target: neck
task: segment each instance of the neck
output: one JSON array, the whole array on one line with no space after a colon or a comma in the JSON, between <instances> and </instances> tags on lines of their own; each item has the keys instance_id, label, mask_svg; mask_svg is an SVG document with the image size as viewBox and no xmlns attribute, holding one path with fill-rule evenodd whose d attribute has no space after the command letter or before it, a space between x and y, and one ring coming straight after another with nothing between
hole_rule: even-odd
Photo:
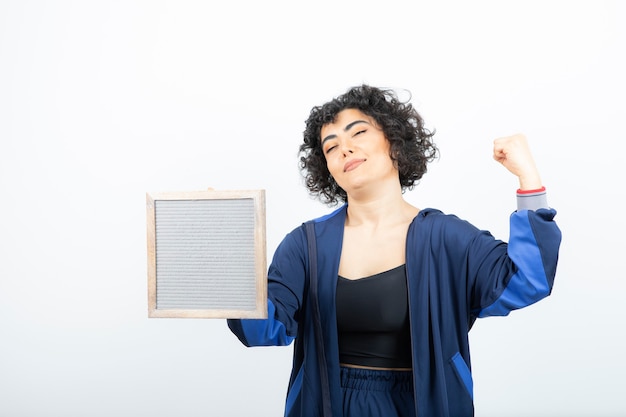
<instances>
[{"instance_id":1,"label":"neck","mask_svg":"<svg viewBox=\"0 0 626 417\"><path fill-rule=\"evenodd\" d=\"M401 188L397 192L379 193L374 197L366 198L363 196L349 196L348 201L346 226L367 226L376 227L380 225L394 224L400 221L404 221L409 220L416 216L419 210L405 201L402 195Z\"/></svg>"}]
</instances>

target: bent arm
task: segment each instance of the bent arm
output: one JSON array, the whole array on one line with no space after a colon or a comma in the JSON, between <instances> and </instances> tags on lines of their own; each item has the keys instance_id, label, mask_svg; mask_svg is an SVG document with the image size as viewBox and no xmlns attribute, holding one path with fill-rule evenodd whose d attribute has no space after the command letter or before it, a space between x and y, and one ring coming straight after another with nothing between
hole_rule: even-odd
<instances>
[{"instance_id":1,"label":"bent arm","mask_svg":"<svg viewBox=\"0 0 626 417\"><path fill-rule=\"evenodd\" d=\"M517 211L510 216L510 236L505 255L502 250L489 252L480 273L491 275L487 280L478 278L479 307L473 311L477 317L498 316L506 315L511 311L537 302L551 293L555 276L561 237L561 233L554 220L556 212L548 206L545 190L525 136L519 134L494 140L494 159L518 177L520 187L517 192Z\"/></svg>"}]
</instances>

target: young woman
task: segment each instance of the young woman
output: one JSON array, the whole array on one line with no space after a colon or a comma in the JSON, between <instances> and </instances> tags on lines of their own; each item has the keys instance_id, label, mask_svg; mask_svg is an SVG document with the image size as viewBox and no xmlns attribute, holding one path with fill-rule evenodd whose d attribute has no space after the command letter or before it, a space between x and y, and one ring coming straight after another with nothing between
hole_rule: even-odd
<instances>
[{"instance_id":1,"label":"young woman","mask_svg":"<svg viewBox=\"0 0 626 417\"><path fill-rule=\"evenodd\" d=\"M401 102L392 91L361 85L311 111L300 150L302 167L308 189L328 204L342 203L334 212L310 222L314 234L307 236L307 224L301 225L287 235L276 250L268 274L268 320L228 320L229 327L246 346L287 345L295 341L293 366L286 402L285 416L381 416L458 417L474 415L468 333L476 318L500 315L531 304L550 294L556 270L561 234L553 219L556 212L547 206L546 193L524 136L519 134L494 141L494 158L519 178L518 209L510 215L510 242L506 243L454 216L435 209L415 207L403 199L403 192L416 184L438 152L430 133L410 103Z\"/></svg>"}]
</instances>

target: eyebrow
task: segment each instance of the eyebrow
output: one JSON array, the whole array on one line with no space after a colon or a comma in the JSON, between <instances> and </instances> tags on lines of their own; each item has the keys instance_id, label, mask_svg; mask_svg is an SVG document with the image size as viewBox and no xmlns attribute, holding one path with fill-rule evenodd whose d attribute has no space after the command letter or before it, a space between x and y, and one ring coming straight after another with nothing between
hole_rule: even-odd
<instances>
[{"instance_id":1,"label":"eyebrow","mask_svg":"<svg viewBox=\"0 0 626 417\"><path fill-rule=\"evenodd\" d=\"M346 132L349 130L355 125L360 123L364 123L369 124L367 121L363 120L355 120L344 127L343 131ZM331 139L333 139L337 137L337 135L333 134L331 134L322 139L321 144L323 146L325 142Z\"/></svg>"}]
</instances>

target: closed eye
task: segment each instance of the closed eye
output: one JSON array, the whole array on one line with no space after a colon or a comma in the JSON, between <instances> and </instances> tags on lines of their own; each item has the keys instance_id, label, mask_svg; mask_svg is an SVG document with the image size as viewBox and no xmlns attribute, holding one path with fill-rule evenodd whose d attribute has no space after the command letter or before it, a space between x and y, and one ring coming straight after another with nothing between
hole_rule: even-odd
<instances>
[{"instance_id":1,"label":"closed eye","mask_svg":"<svg viewBox=\"0 0 626 417\"><path fill-rule=\"evenodd\" d=\"M362 129L364 130L360 130L356 132L353 136L356 136L366 132L368 130L366 129Z\"/></svg>"}]
</instances>

